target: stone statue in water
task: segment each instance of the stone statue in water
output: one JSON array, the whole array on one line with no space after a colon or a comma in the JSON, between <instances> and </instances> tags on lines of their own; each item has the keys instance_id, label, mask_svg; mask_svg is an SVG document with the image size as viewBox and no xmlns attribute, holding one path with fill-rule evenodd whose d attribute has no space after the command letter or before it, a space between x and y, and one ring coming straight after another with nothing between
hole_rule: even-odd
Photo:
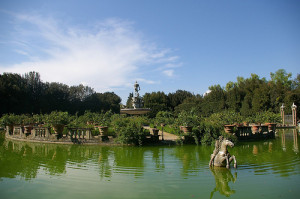
<instances>
[{"instance_id":1,"label":"stone statue in water","mask_svg":"<svg viewBox=\"0 0 300 199\"><path fill-rule=\"evenodd\" d=\"M233 147L234 145L232 142L222 136L221 135L217 141L216 139L215 148L212 155L211 153L211 158L209 164L210 168L212 166L223 167L230 168L230 164L233 160L234 162L234 168L238 167L237 166L236 159L234 155L231 156L227 149L227 146Z\"/></svg>"}]
</instances>

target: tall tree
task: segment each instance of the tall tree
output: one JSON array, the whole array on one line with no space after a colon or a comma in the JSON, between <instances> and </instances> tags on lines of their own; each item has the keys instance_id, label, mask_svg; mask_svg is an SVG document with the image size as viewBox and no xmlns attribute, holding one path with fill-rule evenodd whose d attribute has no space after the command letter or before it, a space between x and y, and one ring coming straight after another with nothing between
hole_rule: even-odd
<instances>
[{"instance_id":1,"label":"tall tree","mask_svg":"<svg viewBox=\"0 0 300 199\"><path fill-rule=\"evenodd\" d=\"M225 93L221 86L219 85L215 85L210 87L209 86L210 93L204 97L201 109L202 109L204 115L207 116L213 113L216 113L224 110L225 108Z\"/></svg>"},{"instance_id":2,"label":"tall tree","mask_svg":"<svg viewBox=\"0 0 300 199\"><path fill-rule=\"evenodd\" d=\"M193 94L191 92L183 90L178 90L174 93L170 93L168 94L169 102L171 109L174 110L175 107L183 103L184 100L188 98L193 97Z\"/></svg>"},{"instance_id":3,"label":"tall tree","mask_svg":"<svg viewBox=\"0 0 300 199\"><path fill-rule=\"evenodd\" d=\"M144 97L143 95L144 107L149 108L151 108L152 111L149 114L150 117L155 117L158 112L161 111L168 111L169 109L168 102L169 104L168 96L163 92L154 92L150 93L145 93Z\"/></svg>"}]
</instances>

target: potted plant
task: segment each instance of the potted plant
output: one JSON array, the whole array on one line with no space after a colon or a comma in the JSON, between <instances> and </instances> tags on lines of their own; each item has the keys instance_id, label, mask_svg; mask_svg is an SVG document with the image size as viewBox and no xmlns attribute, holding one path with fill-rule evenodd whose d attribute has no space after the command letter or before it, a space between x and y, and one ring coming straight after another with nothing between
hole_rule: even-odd
<instances>
[{"instance_id":1,"label":"potted plant","mask_svg":"<svg viewBox=\"0 0 300 199\"><path fill-rule=\"evenodd\" d=\"M45 119L44 115L40 114L36 114L34 115L33 116L33 120L35 125L40 127L43 126L44 122L45 124Z\"/></svg>"},{"instance_id":2,"label":"potted plant","mask_svg":"<svg viewBox=\"0 0 300 199\"><path fill-rule=\"evenodd\" d=\"M251 129L252 127L252 132L253 134L258 133L261 126L262 120L263 122L263 118L262 114L258 113L256 115L252 117L252 121L250 122L252 122Z\"/></svg>"},{"instance_id":3,"label":"potted plant","mask_svg":"<svg viewBox=\"0 0 300 199\"><path fill-rule=\"evenodd\" d=\"M235 125L224 125L224 129L225 133L233 133L233 128L234 130Z\"/></svg>"},{"instance_id":4,"label":"potted plant","mask_svg":"<svg viewBox=\"0 0 300 199\"><path fill-rule=\"evenodd\" d=\"M269 126L268 127L268 130L271 131L275 131L276 125L277 123L281 123L281 116L278 114L268 111L267 110L264 114L264 119L265 125Z\"/></svg>"},{"instance_id":5,"label":"potted plant","mask_svg":"<svg viewBox=\"0 0 300 199\"><path fill-rule=\"evenodd\" d=\"M57 138L61 138L62 137L62 133L66 124L68 124L69 120L69 116L67 112L60 112L54 111L49 114L48 117L48 122L52 127L55 132L55 133L57 136Z\"/></svg>"},{"instance_id":6,"label":"potted plant","mask_svg":"<svg viewBox=\"0 0 300 199\"><path fill-rule=\"evenodd\" d=\"M86 122L87 125L91 125L94 124L96 117L95 119L95 114L89 111L85 111L85 112L82 119Z\"/></svg>"},{"instance_id":7,"label":"potted plant","mask_svg":"<svg viewBox=\"0 0 300 199\"><path fill-rule=\"evenodd\" d=\"M31 129L32 131L34 121L33 117L24 115L23 121L25 132L26 135L31 134Z\"/></svg>"},{"instance_id":8,"label":"potted plant","mask_svg":"<svg viewBox=\"0 0 300 199\"><path fill-rule=\"evenodd\" d=\"M15 125L21 125L19 126L23 127L25 123L25 121L27 117L27 116L23 114L21 115L15 115Z\"/></svg>"},{"instance_id":9,"label":"potted plant","mask_svg":"<svg viewBox=\"0 0 300 199\"><path fill-rule=\"evenodd\" d=\"M180 128L184 133L191 132L193 127L195 123L197 118L196 117L196 116L191 113L191 114L188 113L184 111L185 112L182 112L178 115L177 122L179 124Z\"/></svg>"},{"instance_id":10,"label":"potted plant","mask_svg":"<svg viewBox=\"0 0 300 199\"><path fill-rule=\"evenodd\" d=\"M16 115L12 114L4 114L1 118L0 123L1 121L1 125L8 129L9 133L11 134L13 131L13 126L15 125L16 121Z\"/></svg>"},{"instance_id":11,"label":"potted plant","mask_svg":"<svg viewBox=\"0 0 300 199\"><path fill-rule=\"evenodd\" d=\"M249 126L249 123L251 123L251 117L246 117L243 121L243 125L245 126Z\"/></svg>"},{"instance_id":12,"label":"potted plant","mask_svg":"<svg viewBox=\"0 0 300 199\"><path fill-rule=\"evenodd\" d=\"M103 136L107 136L108 134L108 127L111 121L111 112L109 111L104 114L102 113L98 116L96 122L97 120L98 125L99 126L97 126L99 130L101 135Z\"/></svg>"}]
</instances>

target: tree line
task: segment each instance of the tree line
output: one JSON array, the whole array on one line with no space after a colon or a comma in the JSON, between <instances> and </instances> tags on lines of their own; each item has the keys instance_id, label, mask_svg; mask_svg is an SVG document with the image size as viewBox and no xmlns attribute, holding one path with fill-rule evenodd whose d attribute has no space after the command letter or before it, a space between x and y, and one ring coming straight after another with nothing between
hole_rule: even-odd
<instances>
[{"instance_id":1,"label":"tree line","mask_svg":"<svg viewBox=\"0 0 300 199\"><path fill-rule=\"evenodd\" d=\"M87 110L94 112L105 112L111 110L115 113L119 113L121 98L113 92L97 93L92 88L81 84L77 86L69 86L61 83L53 82L44 82L41 80L38 72L30 72L23 75L12 73L6 73L0 74L0 116L6 113L23 114L32 114L49 113L55 110L62 111L66 111L72 114L77 113L81 115Z\"/></svg>"},{"instance_id":2,"label":"tree line","mask_svg":"<svg viewBox=\"0 0 300 199\"><path fill-rule=\"evenodd\" d=\"M287 72L283 69L279 69L274 73L270 72L270 80L266 80L266 78L261 78L255 74L251 74L250 78L237 77L236 82L229 81L224 88L219 85L214 85L209 87L210 92L204 95L194 94L190 92L182 90L177 90L176 92L167 94L161 91L157 92L147 93L143 96L144 106L153 110L150 114L150 117L155 117L159 111L168 111L172 112L176 115L183 111L192 111L199 115L207 117L214 113L222 112L225 110L239 113L243 116L250 116L260 112L271 111L269 112L279 113L282 102L286 106L285 113L290 114L291 112L291 106L294 102L299 108L296 110L299 116L300 104L300 74L298 74L296 78L292 80L292 74ZM127 101L127 106L131 106L131 101L132 94L130 94Z\"/></svg>"},{"instance_id":3,"label":"tree line","mask_svg":"<svg viewBox=\"0 0 300 199\"><path fill-rule=\"evenodd\" d=\"M167 111L177 115L183 111L192 111L198 115L207 117L214 113L218 113L227 110L239 113L243 116L250 116L260 112L270 111L276 113L280 111L280 106L284 103L286 107L285 111L287 114L291 113L291 106L293 102L299 107L300 103L300 74L294 79L292 79L292 74L287 72L283 69L279 69L274 73L270 72L270 81L255 74L251 74L249 78L238 77L235 82L229 81L224 88L219 85L214 85L209 87L210 92L206 95L194 94L188 91L182 90L167 94L161 91L149 93L142 95L144 106L153 110L149 113L149 117L154 118L159 111ZM87 110L94 112L105 112L110 110L114 113L119 113L120 109L121 98L113 92L97 93L90 87L81 85L75 86L69 86L61 83L53 82L43 82L38 72L30 72L23 75L7 73L0 74L0 114L10 113L21 114L30 114L49 113L55 110L60 111L66 111L71 114L77 113L81 115ZM130 93L125 106L132 107L131 100L134 93ZM297 113L300 113L298 108Z\"/></svg>"}]
</instances>

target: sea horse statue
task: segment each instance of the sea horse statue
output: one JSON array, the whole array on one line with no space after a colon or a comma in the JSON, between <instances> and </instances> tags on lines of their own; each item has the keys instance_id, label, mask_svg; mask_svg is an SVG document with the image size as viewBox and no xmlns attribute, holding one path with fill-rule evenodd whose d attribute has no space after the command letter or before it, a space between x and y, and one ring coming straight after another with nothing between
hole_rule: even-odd
<instances>
[{"instance_id":1,"label":"sea horse statue","mask_svg":"<svg viewBox=\"0 0 300 199\"><path fill-rule=\"evenodd\" d=\"M227 146L233 147L234 145L231 141L227 139L222 136L219 136L219 138L217 141L216 139L215 148L212 155L211 153L211 158L209 164L210 168L212 166L223 167L230 168L230 164L233 160L234 162L234 168L238 167L237 166L237 164L236 159L234 155L231 156L227 149Z\"/></svg>"}]
</instances>

